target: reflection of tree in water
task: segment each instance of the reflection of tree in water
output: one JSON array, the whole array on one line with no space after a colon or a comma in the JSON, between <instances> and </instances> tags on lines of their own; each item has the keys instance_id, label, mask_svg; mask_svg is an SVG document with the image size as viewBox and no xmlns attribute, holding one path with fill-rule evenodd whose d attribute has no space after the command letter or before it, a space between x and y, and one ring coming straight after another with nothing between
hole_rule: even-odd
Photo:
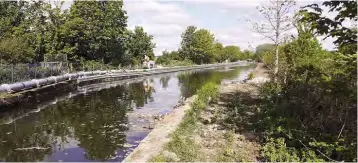
<instances>
[{"instance_id":1,"label":"reflection of tree in water","mask_svg":"<svg viewBox=\"0 0 358 163\"><path fill-rule=\"evenodd\" d=\"M99 91L90 96L84 96L75 99L71 106L61 104L58 110L65 110L69 108L76 108L71 112L66 112L65 118L69 119L72 124L72 126L75 130L75 136L80 142L79 146L85 149L87 158L93 160L106 160L113 156L116 149L122 146L125 141L125 135L120 132L126 130L125 124L127 124L126 112L130 105L128 102L123 102L123 100L118 100L118 97L123 97L125 93L125 89L122 87L117 87L112 91Z\"/></svg>"},{"instance_id":2,"label":"reflection of tree in water","mask_svg":"<svg viewBox=\"0 0 358 163\"><path fill-rule=\"evenodd\" d=\"M128 90L130 97L130 99L133 99L136 106L141 107L148 103L148 99L151 100L153 100L152 96L152 92L155 92L155 90L153 87L153 79L147 79L140 83L133 83L129 85L129 89Z\"/></svg>"},{"instance_id":3,"label":"reflection of tree in water","mask_svg":"<svg viewBox=\"0 0 358 163\"><path fill-rule=\"evenodd\" d=\"M162 86L162 88L166 89L168 87L169 79L170 81L170 76L163 76L160 78L160 82Z\"/></svg>"},{"instance_id":4,"label":"reflection of tree in water","mask_svg":"<svg viewBox=\"0 0 358 163\"><path fill-rule=\"evenodd\" d=\"M221 80L227 78L225 79L235 78L239 74L242 69L245 69L245 67L239 67L241 68L236 68L232 70L228 71L211 71L213 70L205 71L197 71L189 73L183 73L178 75L179 85L180 83L181 92L182 96L187 97L189 97L196 93L197 90L201 88L201 86L205 85L205 83L212 82L219 84L220 84Z\"/></svg>"},{"instance_id":5,"label":"reflection of tree in water","mask_svg":"<svg viewBox=\"0 0 358 163\"><path fill-rule=\"evenodd\" d=\"M99 160L104 161L115 155L116 149L122 148L126 140L123 131L127 130L128 118L127 120L126 113L135 102L137 106L143 106L151 96L152 89L146 93L143 83L135 83L127 85L91 93L88 95L81 95L65 101L61 101L36 114L32 114L9 125L4 125L0 126L0 160L7 161L41 161L45 155L51 154L51 145L55 148L63 149L63 144L68 144L70 138L80 141L79 146L85 149L87 158L93 160ZM26 148L28 147L43 147L48 149L36 149L19 151L14 149L21 148ZM9 134L6 133L13 132Z\"/></svg>"},{"instance_id":6,"label":"reflection of tree in water","mask_svg":"<svg viewBox=\"0 0 358 163\"><path fill-rule=\"evenodd\" d=\"M41 125L25 124L23 128L18 128L15 122L9 125L5 125L1 126L0 135L0 161L25 161L23 160L31 161L41 161L45 154L51 154L51 147L48 142L50 135L42 133L43 129ZM25 149L29 147L40 147L43 149Z\"/></svg>"}]
</instances>

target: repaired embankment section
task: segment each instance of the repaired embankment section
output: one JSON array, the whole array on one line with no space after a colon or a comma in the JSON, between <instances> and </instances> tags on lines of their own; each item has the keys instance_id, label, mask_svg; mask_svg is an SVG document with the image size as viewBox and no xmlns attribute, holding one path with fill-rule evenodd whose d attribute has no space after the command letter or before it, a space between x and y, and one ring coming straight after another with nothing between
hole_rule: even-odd
<instances>
[{"instance_id":1,"label":"repaired embankment section","mask_svg":"<svg viewBox=\"0 0 358 163\"><path fill-rule=\"evenodd\" d=\"M185 107L180 107L177 111L181 114L172 113L162 121L160 125L154 127L155 134L150 133L144 140L123 162L146 162L150 161L155 162L185 162L192 161L196 162L211 161L222 162L245 161L258 161L260 146L256 139L256 133L236 132L239 130L232 123L232 110L237 108L230 106L237 91L251 98L240 97L247 101L255 102L258 97L258 84L265 83L268 79L266 70L259 64L253 72L253 78L244 82L233 82L222 84L218 91L218 87L210 83L202 87L197 94L197 98L192 98L186 102ZM245 112L249 116L254 115L252 111ZM169 125L170 128L164 127Z\"/></svg>"}]
</instances>

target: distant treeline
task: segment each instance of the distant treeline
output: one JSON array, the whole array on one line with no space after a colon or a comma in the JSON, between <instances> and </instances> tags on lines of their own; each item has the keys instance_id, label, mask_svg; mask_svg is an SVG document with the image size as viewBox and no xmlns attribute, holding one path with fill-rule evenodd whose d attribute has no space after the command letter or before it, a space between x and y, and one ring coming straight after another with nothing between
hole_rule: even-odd
<instances>
[{"instance_id":1,"label":"distant treeline","mask_svg":"<svg viewBox=\"0 0 358 163\"><path fill-rule=\"evenodd\" d=\"M215 36L207 29L198 29L194 26L190 26L183 32L182 36L181 47L176 51L170 51L172 52L164 51L160 57L157 58L156 63L166 65L187 64L193 63L198 64L212 63L219 62L243 60L252 59L255 57L254 52L247 50L241 51L240 47L232 45L224 47L221 43L215 40Z\"/></svg>"}]
</instances>

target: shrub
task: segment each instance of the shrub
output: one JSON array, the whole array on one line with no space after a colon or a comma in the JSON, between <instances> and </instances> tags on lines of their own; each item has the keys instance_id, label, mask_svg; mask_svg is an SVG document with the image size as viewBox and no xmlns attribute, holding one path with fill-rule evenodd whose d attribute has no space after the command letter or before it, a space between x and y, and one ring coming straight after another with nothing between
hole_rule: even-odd
<instances>
[{"instance_id":1,"label":"shrub","mask_svg":"<svg viewBox=\"0 0 358 163\"><path fill-rule=\"evenodd\" d=\"M200 100L204 102L204 103L208 103L211 100L216 100L219 94L218 93L218 86L216 84L212 83L208 83L204 85L198 92L198 100Z\"/></svg>"},{"instance_id":2,"label":"shrub","mask_svg":"<svg viewBox=\"0 0 358 163\"><path fill-rule=\"evenodd\" d=\"M296 161L296 157L301 158L298 161L357 161L357 132L356 128L357 124L357 55L343 54L336 52L328 52L323 50L317 39L313 38L311 34L300 33L300 37L284 45L281 52L286 55L281 58L279 70L276 83L266 83L262 90L262 95L265 99L262 108L262 127L265 133L269 133L264 141L263 155L267 161Z\"/></svg>"},{"instance_id":3,"label":"shrub","mask_svg":"<svg viewBox=\"0 0 358 163\"><path fill-rule=\"evenodd\" d=\"M296 150L291 148L288 148L285 143L285 139L283 138L273 139L275 138L268 138L270 139L266 140L267 142L262 148L262 152L261 154L265 161L274 162L299 162L300 160L299 158Z\"/></svg>"}]
</instances>

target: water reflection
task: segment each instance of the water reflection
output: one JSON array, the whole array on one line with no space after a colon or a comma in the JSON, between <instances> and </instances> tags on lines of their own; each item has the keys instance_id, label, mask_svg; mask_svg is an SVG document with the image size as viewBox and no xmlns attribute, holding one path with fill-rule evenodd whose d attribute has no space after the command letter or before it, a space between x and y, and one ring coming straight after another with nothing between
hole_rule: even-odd
<instances>
[{"instance_id":1,"label":"water reflection","mask_svg":"<svg viewBox=\"0 0 358 163\"><path fill-rule=\"evenodd\" d=\"M239 77L240 73L242 73L246 74L247 70L248 70L254 67L251 66L247 66L249 67L244 67L236 68L232 69L224 68L214 71L197 71L190 73L183 73L178 75L179 83L181 91L181 94L185 97L189 97L196 93L196 91L202 86L206 84L204 83L213 82L219 84L224 79L233 79Z\"/></svg>"},{"instance_id":2,"label":"water reflection","mask_svg":"<svg viewBox=\"0 0 358 163\"><path fill-rule=\"evenodd\" d=\"M247 71L253 67L241 67L236 69L225 71L212 70L177 73L155 76L135 82L120 85L109 89L105 89L79 94L69 99L63 100L48 106L36 113L27 114L26 110L36 109L38 105L18 107L12 109L21 111L13 114L23 114L20 119L10 121L11 123L0 125L0 160L5 161L115 161L120 161L139 144L139 140L143 139L149 131L135 127L142 124L146 125L150 122L131 116L127 113L141 113L159 114L169 111L175 106L181 95L187 97L191 96L203 85L207 82L214 82L219 83L222 79L237 78L241 71ZM11 113L0 113L0 121L9 121Z\"/></svg>"},{"instance_id":3,"label":"water reflection","mask_svg":"<svg viewBox=\"0 0 358 163\"><path fill-rule=\"evenodd\" d=\"M170 79L170 76L164 76L160 78L160 83L162 84L162 88L166 89L168 87L168 83Z\"/></svg>"}]
</instances>

